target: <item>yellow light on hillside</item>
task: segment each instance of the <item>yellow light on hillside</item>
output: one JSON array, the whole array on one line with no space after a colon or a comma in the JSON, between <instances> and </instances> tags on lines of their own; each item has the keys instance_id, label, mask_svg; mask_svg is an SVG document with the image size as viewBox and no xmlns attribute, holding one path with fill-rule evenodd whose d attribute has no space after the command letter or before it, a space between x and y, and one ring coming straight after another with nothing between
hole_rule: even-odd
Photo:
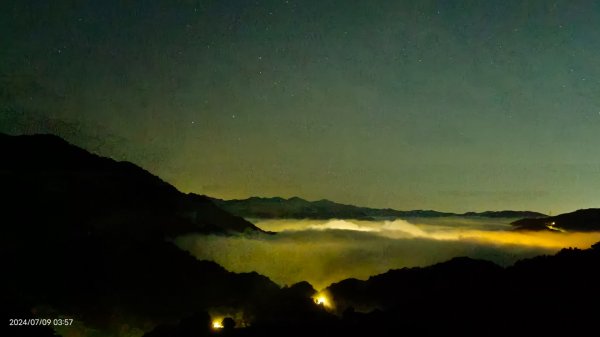
<instances>
[{"instance_id":1,"label":"yellow light on hillside","mask_svg":"<svg viewBox=\"0 0 600 337\"><path fill-rule=\"evenodd\" d=\"M329 298L325 293L317 293L313 298L314 301L316 305L322 306L326 308L331 308L333 307L332 302Z\"/></svg>"},{"instance_id":2,"label":"yellow light on hillside","mask_svg":"<svg viewBox=\"0 0 600 337\"><path fill-rule=\"evenodd\" d=\"M212 325L213 329L221 329L223 328L222 321L220 320L215 319L214 321L213 319Z\"/></svg>"}]
</instances>

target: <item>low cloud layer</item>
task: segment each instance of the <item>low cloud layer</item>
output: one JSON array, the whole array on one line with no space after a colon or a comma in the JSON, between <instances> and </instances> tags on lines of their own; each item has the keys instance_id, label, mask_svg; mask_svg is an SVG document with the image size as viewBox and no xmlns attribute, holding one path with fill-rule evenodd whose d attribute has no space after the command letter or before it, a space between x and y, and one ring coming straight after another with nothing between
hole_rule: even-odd
<instances>
[{"instance_id":1,"label":"low cloud layer","mask_svg":"<svg viewBox=\"0 0 600 337\"><path fill-rule=\"evenodd\" d=\"M238 236L230 237L211 235L193 235L177 238L177 244L190 252L199 259L213 260L231 271L242 272L256 271L269 277L274 281L282 285L306 280L319 289L346 278L352 277L361 279L393 269L405 267L425 266L444 261L457 256L466 256L494 261L501 265L509 265L520 259L542 254L551 254L564 247L586 248L600 240L600 233L576 233L520 232L509 231L510 227L506 220L497 219L441 218L385 221L329 220L254 220L255 224L266 230L279 232L277 235Z\"/></svg>"}]
</instances>

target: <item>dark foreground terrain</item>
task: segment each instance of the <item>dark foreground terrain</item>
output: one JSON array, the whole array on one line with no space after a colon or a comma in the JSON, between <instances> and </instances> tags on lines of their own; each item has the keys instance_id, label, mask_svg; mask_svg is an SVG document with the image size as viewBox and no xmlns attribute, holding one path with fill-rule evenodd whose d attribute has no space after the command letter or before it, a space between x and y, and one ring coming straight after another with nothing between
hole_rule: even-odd
<instances>
[{"instance_id":1,"label":"dark foreground terrain","mask_svg":"<svg viewBox=\"0 0 600 337\"><path fill-rule=\"evenodd\" d=\"M53 336L52 327L8 326L9 318L70 317L102 335L117 335L125 326L142 328L146 336L529 336L594 336L600 334L598 320L600 300L600 243L586 250L565 249L555 255L523 260L506 269L489 262L460 257L431 267L393 270L364 281L349 279L332 285L325 290L334 307L318 306L312 298L316 292L310 284L304 282L283 288L257 273L238 274L229 272L215 263L197 260L171 243L173 236L190 233L209 233L223 235L252 235L261 231L248 222L221 209L207 197L185 194L135 165L98 157L52 136L0 136L0 182L3 194L1 218L2 294L1 308L5 319L3 336ZM209 311L224 307L241 314L242 319L223 319L223 328L213 329Z\"/></svg>"},{"instance_id":2,"label":"dark foreground terrain","mask_svg":"<svg viewBox=\"0 0 600 337\"><path fill-rule=\"evenodd\" d=\"M216 331L209 329L210 319L206 314L193 320L185 319L178 325L159 327L145 336L201 336L216 335L239 336L532 336L594 336L600 334L598 322L599 285L600 243L587 250L566 249L553 256L544 256L521 261L511 267L504 269L490 262L461 258L424 268L395 270L373 277L366 281L346 280L328 287L328 291L336 306L335 315L307 300L313 291L308 284L299 284L287 289L282 289L270 302L272 306L260 314L250 327Z\"/></svg>"}]
</instances>

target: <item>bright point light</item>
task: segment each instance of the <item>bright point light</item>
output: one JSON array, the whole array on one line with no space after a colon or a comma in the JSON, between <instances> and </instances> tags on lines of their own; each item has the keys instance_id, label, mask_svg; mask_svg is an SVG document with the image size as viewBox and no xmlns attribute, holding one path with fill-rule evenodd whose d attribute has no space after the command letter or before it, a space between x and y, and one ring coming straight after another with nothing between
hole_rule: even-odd
<instances>
[{"instance_id":1,"label":"bright point light","mask_svg":"<svg viewBox=\"0 0 600 337\"><path fill-rule=\"evenodd\" d=\"M222 322L219 320L213 320L212 325L213 329L222 329L223 327Z\"/></svg>"},{"instance_id":2,"label":"bright point light","mask_svg":"<svg viewBox=\"0 0 600 337\"><path fill-rule=\"evenodd\" d=\"M326 295L322 294L318 294L314 297L313 298L314 302L318 305L321 305L325 307L330 308L331 307L331 303Z\"/></svg>"}]
</instances>

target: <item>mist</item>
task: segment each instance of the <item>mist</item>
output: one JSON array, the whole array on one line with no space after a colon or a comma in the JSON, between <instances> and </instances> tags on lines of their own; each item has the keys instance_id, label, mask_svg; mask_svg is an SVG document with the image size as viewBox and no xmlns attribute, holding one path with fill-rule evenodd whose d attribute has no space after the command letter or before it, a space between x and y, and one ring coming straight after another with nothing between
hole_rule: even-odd
<instances>
[{"instance_id":1,"label":"mist","mask_svg":"<svg viewBox=\"0 0 600 337\"><path fill-rule=\"evenodd\" d=\"M289 285L301 281L309 281L316 289L321 289L333 283L348 278L366 279L370 276L405 267L426 266L461 256L489 260L503 266L510 265L520 259L545 254L552 254L565 247L587 248L600 239L600 233L512 232L508 219L480 219L451 217L451 218L367 221L337 219L333 220L252 220L256 225L264 230L275 231L276 235L265 234L248 236L190 235L175 239L177 244L199 259L215 261L232 272L249 272L254 271L267 276L280 285Z\"/></svg>"}]
</instances>

